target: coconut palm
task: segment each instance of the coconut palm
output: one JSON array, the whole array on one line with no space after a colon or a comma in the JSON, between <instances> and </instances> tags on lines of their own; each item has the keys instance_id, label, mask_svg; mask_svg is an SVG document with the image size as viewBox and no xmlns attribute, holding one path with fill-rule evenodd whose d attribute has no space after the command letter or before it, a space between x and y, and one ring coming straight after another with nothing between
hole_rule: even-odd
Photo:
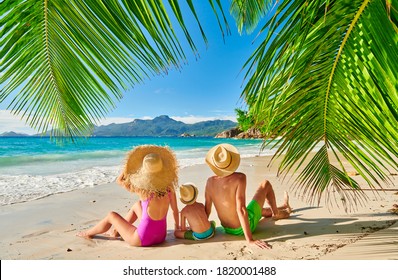
<instances>
[{"instance_id":1,"label":"coconut palm","mask_svg":"<svg viewBox=\"0 0 398 280\"><path fill-rule=\"evenodd\" d=\"M30 126L40 131L47 131L51 126L55 136L76 136L88 134L92 131L93 124L108 113L115 106L115 102L121 99L123 91L134 85L161 73L166 73L171 68L179 68L186 62L185 45L197 55L197 48L185 24L186 15L182 15L179 2L184 1L169 0L166 6L163 1L141 0L132 1L98 0L4 0L0 4L1 47L0 52L1 88L0 103L9 97L9 108L28 122ZM191 0L186 0L187 5L192 12L190 16L197 19L196 11ZM215 11L220 2L209 0L210 4ZM202 33L203 39L207 40L199 22L197 26ZM177 39L177 32L182 35Z\"/></svg>"},{"instance_id":2,"label":"coconut palm","mask_svg":"<svg viewBox=\"0 0 398 280\"><path fill-rule=\"evenodd\" d=\"M276 142L265 142L279 146L274 158L284 155L279 168L281 173L293 173L305 163L296 181L299 193L308 197L311 202L318 201L325 192L327 201L333 196L347 206L346 202L353 202L363 193L357 182L347 175L342 162L348 161L367 182L370 187L382 186L389 181L390 172L398 169L398 1L375 0L371 1L355 0L323 1L315 0L311 1L298 0L294 1L284 1L267 13L268 18L262 28L266 37L247 63L247 83L243 94L256 121L269 136L282 137ZM241 28L251 30L256 23L245 19L245 13L238 10L235 14ZM258 7L257 14L262 14L267 7ZM360 192L344 191L349 188ZM317 151L315 155L311 154L315 147Z\"/></svg>"},{"instance_id":3,"label":"coconut palm","mask_svg":"<svg viewBox=\"0 0 398 280\"><path fill-rule=\"evenodd\" d=\"M343 204L357 198L360 193L345 191L345 187L360 191L359 185L345 172L342 162L347 160L372 187L388 182L388 167L397 170L398 68L398 0L283 1L233 0L230 11L235 17L239 31L252 32L258 25L262 26L258 39L262 42L245 65L247 83L242 95L249 107L249 112L263 132L280 138L276 157L284 155L280 168L281 173L294 172L303 167L297 181L303 193L308 195L311 201L319 200L325 189L340 194ZM197 49L180 7L182 3L187 4L206 43L206 37L200 23L204 20L197 15L193 0L169 0L167 6L164 1L142 0L133 1L121 0L73 1L59 0L4 0L0 7L1 44L0 55L1 84L0 103L10 99L10 108L38 130L46 131L50 125L58 135L81 135L89 133L93 123L108 112L126 88L174 67L179 68L186 60L186 44L195 54ZM220 0L209 0L222 30L229 31ZM318 150L313 158L311 152L315 146Z\"/></svg>"}]
</instances>

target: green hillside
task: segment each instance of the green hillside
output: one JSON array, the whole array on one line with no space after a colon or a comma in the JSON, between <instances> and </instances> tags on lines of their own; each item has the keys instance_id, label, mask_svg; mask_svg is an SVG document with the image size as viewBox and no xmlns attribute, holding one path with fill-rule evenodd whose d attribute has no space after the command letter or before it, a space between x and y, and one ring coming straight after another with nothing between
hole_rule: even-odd
<instances>
[{"instance_id":1,"label":"green hillside","mask_svg":"<svg viewBox=\"0 0 398 280\"><path fill-rule=\"evenodd\" d=\"M132 122L120 124L113 124L96 127L92 136L180 136L184 134L186 135L199 136L215 136L217 133L236 127L237 123L227 120L223 120L205 121L192 124L187 124L180 121L177 121L165 115L163 115L150 120L145 120L137 119Z\"/></svg>"}]
</instances>

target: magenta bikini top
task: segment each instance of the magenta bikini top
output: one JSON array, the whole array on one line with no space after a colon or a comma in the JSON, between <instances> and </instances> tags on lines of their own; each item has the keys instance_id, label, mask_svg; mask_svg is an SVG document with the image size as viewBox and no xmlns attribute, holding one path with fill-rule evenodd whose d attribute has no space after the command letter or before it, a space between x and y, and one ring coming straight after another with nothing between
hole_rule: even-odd
<instances>
[{"instance_id":1,"label":"magenta bikini top","mask_svg":"<svg viewBox=\"0 0 398 280\"><path fill-rule=\"evenodd\" d=\"M163 218L159 220L154 220L149 216L147 211L149 203L153 196L152 196L147 199L141 201L142 213L141 220L137 228L138 234L141 241L141 246L149 246L161 243L165 240L167 232L167 220L166 222L167 215L167 211Z\"/></svg>"}]
</instances>

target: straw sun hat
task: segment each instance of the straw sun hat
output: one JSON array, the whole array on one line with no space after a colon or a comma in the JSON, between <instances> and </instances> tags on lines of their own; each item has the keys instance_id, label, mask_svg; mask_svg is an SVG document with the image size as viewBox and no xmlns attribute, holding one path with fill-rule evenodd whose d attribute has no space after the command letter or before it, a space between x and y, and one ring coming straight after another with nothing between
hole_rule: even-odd
<instances>
[{"instance_id":1,"label":"straw sun hat","mask_svg":"<svg viewBox=\"0 0 398 280\"><path fill-rule=\"evenodd\" d=\"M193 204L196 201L198 193L198 188L197 190L196 186L191 183L186 183L182 185L181 185L179 189L180 195L180 199L182 203L189 205Z\"/></svg>"},{"instance_id":2,"label":"straw sun hat","mask_svg":"<svg viewBox=\"0 0 398 280\"><path fill-rule=\"evenodd\" d=\"M240 155L237 149L232 145L224 143L226 144L220 144L215 146L209 150L206 156L205 161L216 175L223 177L227 176L235 172L239 166L240 162Z\"/></svg>"},{"instance_id":3,"label":"straw sun hat","mask_svg":"<svg viewBox=\"0 0 398 280\"><path fill-rule=\"evenodd\" d=\"M154 193L158 195L164 195L169 189L174 189L178 182L178 167L176 157L172 150L167 147L152 145L142 145L135 148L127 154L126 161L123 172L123 179L124 187L128 190L134 192L138 191L144 194L149 195Z\"/></svg>"}]
</instances>

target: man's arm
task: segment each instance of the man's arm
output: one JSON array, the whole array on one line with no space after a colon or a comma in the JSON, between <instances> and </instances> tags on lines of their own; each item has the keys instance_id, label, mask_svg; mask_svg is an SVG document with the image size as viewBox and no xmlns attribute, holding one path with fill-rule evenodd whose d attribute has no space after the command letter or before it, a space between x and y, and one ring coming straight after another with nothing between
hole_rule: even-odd
<instances>
[{"instance_id":1,"label":"man's arm","mask_svg":"<svg viewBox=\"0 0 398 280\"><path fill-rule=\"evenodd\" d=\"M249 242L253 241L252 234L250 230L250 227L248 219L248 215L246 205L246 176L247 175L241 174L236 182L237 186L236 197L236 209L237 213L242 229L244 233L245 239Z\"/></svg>"}]
</instances>

